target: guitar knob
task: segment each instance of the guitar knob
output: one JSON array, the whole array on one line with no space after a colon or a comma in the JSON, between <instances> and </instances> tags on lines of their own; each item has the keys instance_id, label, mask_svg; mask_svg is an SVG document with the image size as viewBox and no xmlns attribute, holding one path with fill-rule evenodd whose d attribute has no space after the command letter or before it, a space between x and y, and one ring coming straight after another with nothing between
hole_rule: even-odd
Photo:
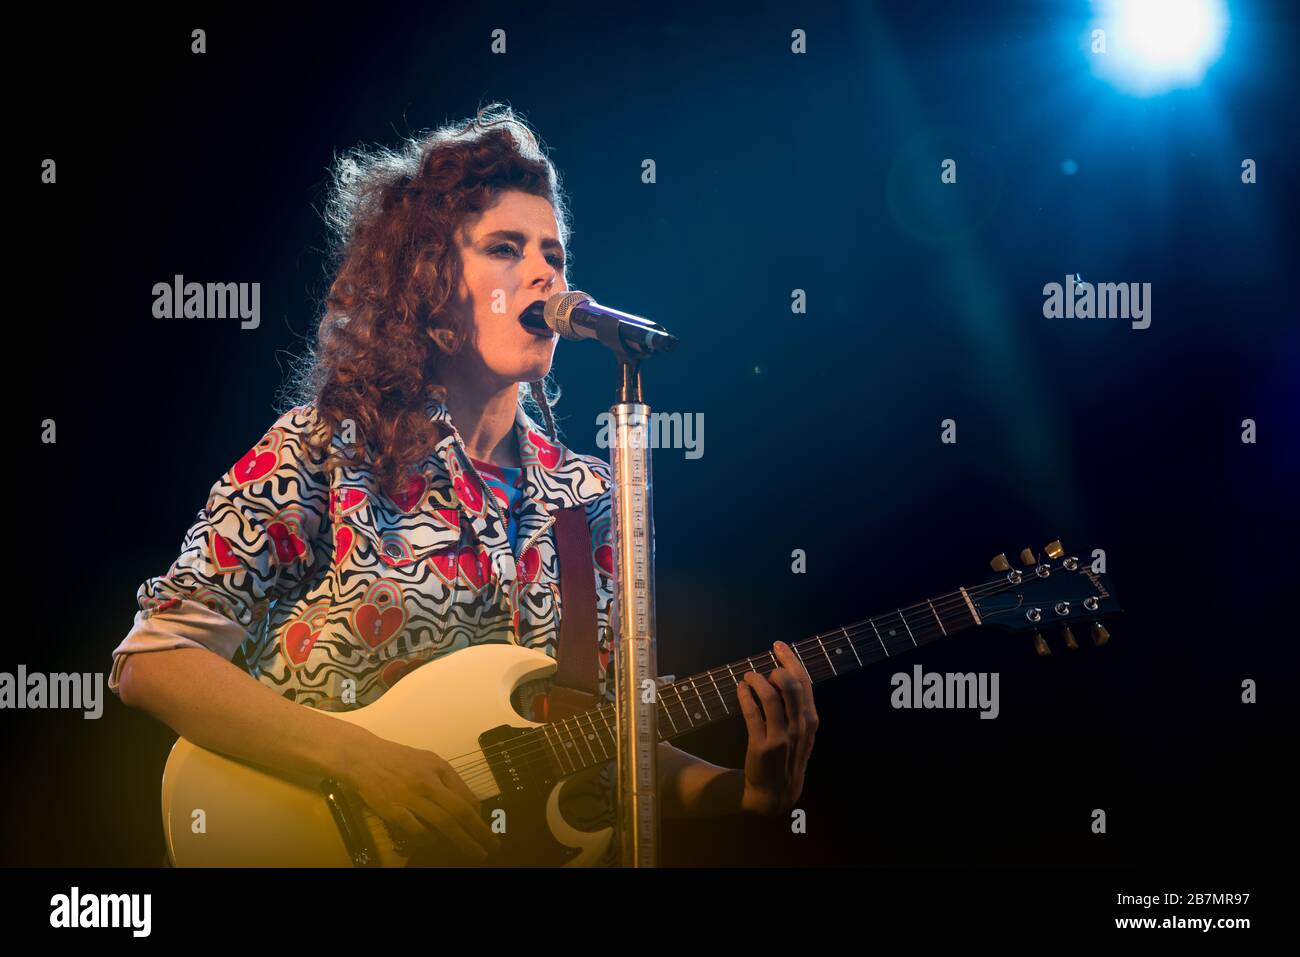
<instances>
[{"instance_id":1,"label":"guitar knob","mask_svg":"<svg viewBox=\"0 0 1300 957\"><path fill-rule=\"evenodd\" d=\"M1020 554L1020 559L1023 565L1028 566L1033 566L1037 565L1037 560L1034 552L1029 548L1025 548Z\"/></svg>"},{"instance_id":2,"label":"guitar knob","mask_svg":"<svg viewBox=\"0 0 1300 957\"><path fill-rule=\"evenodd\" d=\"M1058 539L1044 546L1044 551L1053 561L1065 553L1063 547Z\"/></svg>"},{"instance_id":3,"label":"guitar knob","mask_svg":"<svg viewBox=\"0 0 1300 957\"><path fill-rule=\"evenodd\" d=\"M993 570L997 572L1005 572L1010 570L1010 564L1004 552L1000 553L991 560L990 565Z\"/></svg>"},{"instance_id":4,"label":"guitar knob","mask_svg":"<svg viewBox=\"0 0 1300 957\"><path fill-rule=\"evenodd\" d=\"M1078 650L1078 645L1076 640L1074 637L1070 628L1067 626L1062 629L1061 635L1068 649L1073 650Z\"/></svg>"},{"instance_id":5,"label":"guitar knob","mask_svg":"<svg viewBox=\"0 0 1300 957\"><path fill-rule=\"evenodd\" d=\"M1110 636L1106 628L1099 622L1094 622L1091 631L1092 639L1095 645L1100 646L1105 644L1108 640Z\"/></svg>"},{"instance_id":6,"label":"guitar knob","mask_svg":"<svg viewBox=\"0 0 1300 957\"><path fill-rule=\"evenodd\" d=\"M1050 655L1051 652L1044 637L1038 632L1033 632L1033 639L1036 652L1040 656Z\"/></svg>"}]
</instances>

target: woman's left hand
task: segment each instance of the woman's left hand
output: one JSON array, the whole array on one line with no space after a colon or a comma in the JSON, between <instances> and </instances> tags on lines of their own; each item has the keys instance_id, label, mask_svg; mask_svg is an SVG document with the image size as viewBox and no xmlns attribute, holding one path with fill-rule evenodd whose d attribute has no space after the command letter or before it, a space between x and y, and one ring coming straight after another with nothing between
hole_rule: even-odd
<instances>
[{"instance_id":1,"label":"woman's left hand","mask_svg":"<svg viewBox=\"0 0 1300 957\"><path fill-rule=\"evenodd\" d=\"M737 688L737 695L749 734L744 770L743 811L762 814L785 813L792 808L802 792L805 773L819 722L813 699L812 682L795 652L782 641L773 645L778 666L766 677L756 672L747 672Z\"/></svg>"}]
</instances>

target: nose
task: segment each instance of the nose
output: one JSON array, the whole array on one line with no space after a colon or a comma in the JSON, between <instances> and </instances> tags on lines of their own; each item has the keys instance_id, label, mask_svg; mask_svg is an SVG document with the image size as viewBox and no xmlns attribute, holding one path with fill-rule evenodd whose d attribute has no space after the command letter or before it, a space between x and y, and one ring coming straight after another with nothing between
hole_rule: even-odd
<instances>
[{"instance_id":1,"label":"nose","mask_svg":"<svg viewBox=\"0 0 1300 957\"><path fill-rule=\"evenodd\" d=\"M532 285L547 294L553 291L558 283L563 280L563 268L557 268L546 260L546 255L542 255L540 265L537 269Z\"/></svg>"}]
</instances>

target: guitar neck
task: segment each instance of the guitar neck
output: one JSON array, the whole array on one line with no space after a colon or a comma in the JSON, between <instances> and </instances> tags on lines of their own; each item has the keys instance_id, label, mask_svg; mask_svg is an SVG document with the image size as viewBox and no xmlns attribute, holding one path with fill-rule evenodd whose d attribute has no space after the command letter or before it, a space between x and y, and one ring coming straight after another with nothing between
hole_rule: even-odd
<instances>
[{"instance_id":1,"label":"guitar neck","mask_svg":"<svg viewBox=\"0 0 1300 957\"><path fill-rule=\"evenodd\" d=\"M814 684L908 652L918 646L981 624L964 589L818 635L791 645ZM658 725L661 739L666 740L740 713L737 697L738 684L750 670L766 676L781 664L771 650L676 682L659 690Z\"/></svg>"},{"instance_id":2,"label":"guitar neck","mask_svg":"<svg viewBox=\"0 0 1300 957\"><path fill-rule=\"evenodd\" d=\"M814 684L907 652L929 642L982 624L965 588L948 594L837 629L791 644ZM680 680L658 689L657 725L659 738L666 741L730 717L741 715L736 691L746 672L768 675L780 665L772 650ZM605 762L616 750L614 707L606 706L554 722L539 730L557 756L562 771L570 773Z\"/></svg>"}]
</instances>

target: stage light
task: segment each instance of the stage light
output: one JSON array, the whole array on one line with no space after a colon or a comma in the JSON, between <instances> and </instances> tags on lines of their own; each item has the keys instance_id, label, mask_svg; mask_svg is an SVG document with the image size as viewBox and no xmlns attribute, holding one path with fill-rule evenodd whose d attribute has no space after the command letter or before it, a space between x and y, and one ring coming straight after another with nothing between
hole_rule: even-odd
<instances>
[{"instance_id":1,"label":"stage light","mask_svg":"<svg viewBox=\"0 0 1300 957\"><path fill-rule=\"evenodd\" d=\"M1099 15L1094 27L1105 31L1105 51L1099 53L1095 39L1090 50L1096 72L1127 92L1147 96L1200 83L1207 69L1221 56L1229 21L1228 12L1224 0L1110 0L1099 5Z\"/></svg>"}]
</instances>

